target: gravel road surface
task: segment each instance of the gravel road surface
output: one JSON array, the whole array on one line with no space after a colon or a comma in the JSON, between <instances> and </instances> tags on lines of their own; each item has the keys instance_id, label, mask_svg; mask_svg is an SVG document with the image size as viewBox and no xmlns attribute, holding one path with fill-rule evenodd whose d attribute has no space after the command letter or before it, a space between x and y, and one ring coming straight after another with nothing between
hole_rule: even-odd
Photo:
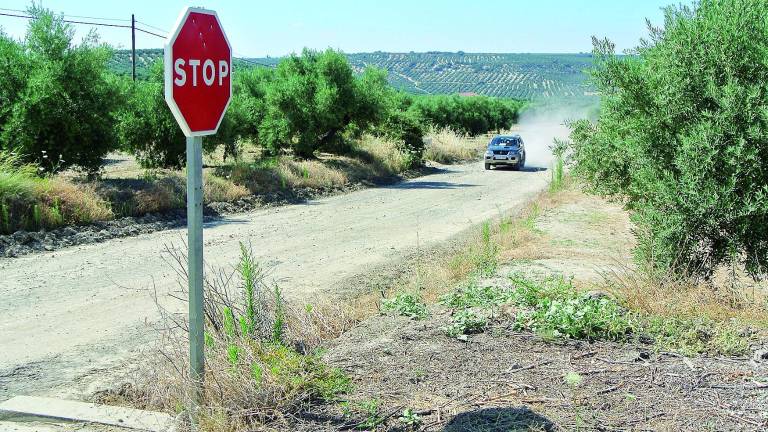
<instances>
[{"instance_id":1,"label":"gravel road surface","mask_svg":"<svg viewBox=\"0 0 768 432\"><path fill-rule=\"evenodd\" d=\"M338 282L394 261L412 251L418 242L424 247L444 242L473 225L519 207L548 184L549 172L533 169L522 171L502 170L484 171L480 162L444 167L437 173L390 186L363 190L332 197L223 218L205 225L205 258L210 265L223 266L236 263L239 253L238 241L250 242L256 256L270 271L270 277L279 283L288 297L296 299L319 293L332 293ZM164 259L166 245L184 245L185 229L175 229L11 259L0 260L0 401L17 394L66 395L82 383L115 366L149 341L153 334L148 325L158 320L157 308L149 292L153 286L161 295L177 287L177 277Z\"/></svg>"}]
</instances>

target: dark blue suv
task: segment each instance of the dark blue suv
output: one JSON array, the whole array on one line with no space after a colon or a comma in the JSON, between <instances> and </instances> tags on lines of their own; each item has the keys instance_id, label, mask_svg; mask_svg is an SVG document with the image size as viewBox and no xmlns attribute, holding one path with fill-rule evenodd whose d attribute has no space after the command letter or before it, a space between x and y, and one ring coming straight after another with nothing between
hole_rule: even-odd
<instances>
[{"instance_id":1,"label":"dark blue suv","mask_svg":"<svg viewBox=\"0 0 768 432\"><path fill-rule=\"evenodd\" d=\"M486 170L490 170L494 166L501 165L512 166L514 170L518 170L524 167L525 163L525 149L523 140L518 134L513 135L506 135L494 137L489 144L484 156L484 165Z\"/></svg>"}]
</instances>

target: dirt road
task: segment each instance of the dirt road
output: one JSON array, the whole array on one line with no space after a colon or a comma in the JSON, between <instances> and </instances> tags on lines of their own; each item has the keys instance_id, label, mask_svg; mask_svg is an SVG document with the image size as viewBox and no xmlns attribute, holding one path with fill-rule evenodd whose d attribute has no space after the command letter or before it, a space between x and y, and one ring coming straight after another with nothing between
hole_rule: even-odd
<instances>
[{"instance_id":1,"label":"dirt road","mask_svg":"<svg viewBox=\"0 0 768 432\"><path fill-rule=\"evenodd\" d=\"M335 283L401 257L417 245L417 236L422 246L443 242L472 225L519 206L546 185L549 174L542 170L513 171L507 170L484 171L481 163L445 167L437 173L388 187L370 189L301 204L269 209L226 218L205 225L205 258L210 265L223 266L236 263L239 254L238 241L250 242L257 257L265 265L290 299L333 289ZM148 289L154 285L161 294L176 288L177 278L163 258L165 244L183 245L184 229L167 231L13 259L0 260L0 400L19 394L65 394L73 389L72 383L83 382L116 364L146 342L152 333L147 326L159 317Z\"/></svg>"}]
</instances>

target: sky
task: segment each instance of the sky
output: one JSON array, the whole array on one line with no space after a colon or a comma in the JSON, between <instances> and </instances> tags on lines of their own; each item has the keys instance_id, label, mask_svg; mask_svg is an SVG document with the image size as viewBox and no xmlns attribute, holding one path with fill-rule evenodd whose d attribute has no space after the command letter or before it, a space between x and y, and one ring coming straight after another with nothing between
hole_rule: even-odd
<instances>
[{"instance_id":1,"label":"sky","mask_svg":"<svg viewBox=\"0 0 768 432\"><path fill-rule=\"evenodd\" d=\"M406 52L432 51L568 53L591 52L591 36L607 37L615 42L619 51L635 47L639 39L647 34L645 19L660 25L663 21L662 8L676 0L388 0L289 0L275 1L253 0L209 0L194 5L216 10L236 55L242 57L282 56L308 47L316 49L335 48L348 53L377 51ZM164 34L173 26L181 10L191 3L177 0L134 0L121 2L105 0L41 0L44 7L66 15L67 19L87 21L84 17L108 18L110 24L129 25L132 13L146 30ZM97 27L101 40L119 48L131 48L130 29ZM23 37L27 23L24 19L0 15L0 29L17 39ZM30 0L0 0L0 14L13 14L28 7ZM137 32L137 48L161 48L164 41L158 37ZM78 39L94 26L76 25Z\"/></svg>"}]
</instances>

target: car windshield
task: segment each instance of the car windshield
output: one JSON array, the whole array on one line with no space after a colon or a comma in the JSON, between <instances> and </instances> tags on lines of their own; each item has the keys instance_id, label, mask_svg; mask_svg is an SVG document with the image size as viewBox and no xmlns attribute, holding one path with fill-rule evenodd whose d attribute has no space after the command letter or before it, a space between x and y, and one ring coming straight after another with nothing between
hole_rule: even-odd
<instances>
[{"instance_id":1,"label":"car windshield","mask_svg":"<svg viewBox=\"0 0 768 432\"><path fill-rule=\"evenodd\" d=\"M517 138L505 137L496 137L491 141L490 146L517 146L518 144L518 140Z\"/></svg>"}]
</instances>

